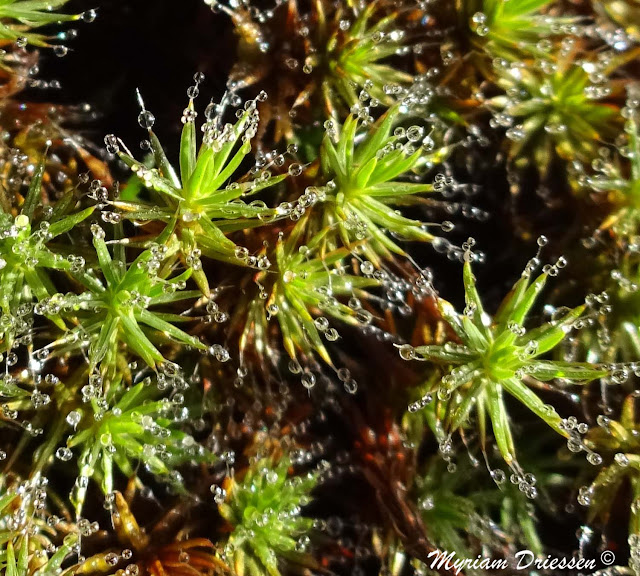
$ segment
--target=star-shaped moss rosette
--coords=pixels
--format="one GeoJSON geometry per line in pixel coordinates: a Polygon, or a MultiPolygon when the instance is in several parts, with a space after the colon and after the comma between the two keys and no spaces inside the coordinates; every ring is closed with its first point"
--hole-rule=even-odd
{"type": "Polygon", "coordinates": [[[584,442],[598,454],[598,463],[604,459],[599,454],[605,455],[606,463],[592,482],[587,486],[581,487],[577,501],[588,508],[590,521],[599,520],[606,523],[615,512],[621,491],[629,484],[631,501],[629,523],[629,533],[640,542],[640,512],[635,504],[640,498],[640,427],[637,416],[639,394],[635,392],[625,398],[619,419],[615,420],[601,415],[597,420],[599,425],[589,430],[584,442]]]}
{"type": "Polygon", "coordinates": [[[56,10],[64,7],[68,0],[5,0],[0,5],[0,44],[4,41],[17,42],[22,45],[30,44],[36,46],[48,46],[53,37],[34,31],[35,30],[49,25],[68,21],[77,20],[81,16],[65,14],[56,10]]]}
{"type": "Polygon", "coordinates": [[[47,492],[47,479],[37,475],[33,480],[24,481],[1,491],[0,496],[0,569],[5,576],[48,576],[52,574],[63,575],[69,573],[61,568],[77,551],[78,534],[68,533],[58,547],[53,542],[61,537],[55,529],[55,522],[47,522],[46,504],[47,492]]]}
{"type": "MultiPolygon", "coordinates": [[[[465,459],[457,463],[454,468],[437,455],[428,460],[423,473],[417,475],[412,491],[429,537],[439,549],[456,552],[458,558],[473,558],[480,552],[480,548],[503,552],[510,548],[515,552],[518,546],[524,546],[540,555],[544,550],[537,527],[534,505],[516,485],[509,482],[501,471],[494,471],[495,480],[500,486],[499,491],[478,462],[465,459]],[[496,528],[501,532],[496,539],[496,528]]],[[[472,575],[485,573],[471,570],[472,575]]],[[[537,485],[543,479],[536,475],[537,485]]],[[[554,459],[544,458],[545,464],[554,459]]]]}
{"type": "Polygon", "coordinates": [[[506,63],[497,67],[495,83],[506,93],[487,100],[488,107],[494,111],[495,126],[513,123],[506,131],[509,158],[518,165],[525,165],[532,161],[542,173],[546,174],[555,155],[566,160],[577,160],[589,162],[595,158],[599,147],[610,143],[618,134],[622,125],[618,107],[615,103],[623,88],[622,80],[611,79],[612,73],[631,57],[629,52],[619,55],[611,55],[606,64],[586,60],[578,45],[571,50],[558,52],[538,67],[506,63]]]}
{"type": "Polygon", "coordinates": [[[266,123],[274,122],[274,141],[298,141],[305,126],[331,118],[342,121],[353,106],[370,99],[380,105],[391,105],[413,81],[412,74],[388,63],[389,58],[411,54],[411,34],[406,23],[419,22],[421,13],[417,8],[383,0],[364,3],[353,1],[334,3],[324,0],[309,3],[305,6],[293,0],[284,1],[272,11],[252,12],[243,5],[232,8],[221,2],[208,0],[208,4],[220,8],[230,15],[239,37],[238,61],[230,75],[233,83],[239,87],[253,86],[266,91],[271,98],[259,106],[266,123]]]}
{"type": "MultiPolygon", "coordinates": [[[[62,569],[62,565],[73,555],[73,550],[74,536],[70,535],[65,539],[65,543],[58,547],[55,552],[49,557],[44,555],[37,559],[35,566],[33,562],[34,555],[30,550],[30,540],[34,540],[26,533],[21,540],[20,548],[17,548],[12,541],[7,542],[5,551],[6,559],[4,562],[0,559],[0,567],[6,576],[46,576],[50,574],[57,574],[61,575],[74,573],[62,569]]],[[[0,558],[4,556],[0,550],[0,558]]]]}
{"type": "Polygon", "coordinates": [[[423,126],[395,127],[400,118],[400,107],[394,106],[377,122],[370,126],[361,139],[361,119],[356,115],[350,115],[342,126],[329,121],[320,156],[323,174],[329,180],[323,206],[322,227],[337,227],[339,238],[346,248],[360,242],[364,254],[377,264],[384,259],[390,259],[395,255],[407,255],[395,239],[431,242],[435,237],[428,231],[426,222],[401,215],[396,207],[413,206],[428,202],[421,194],[434,192],[434,184],[410,182],[405,179],[418,167],[433,166],[443,161],[451,150],[446,146],[436,148],[423,126]]]}
{"type": "Polygon", "coordinates": [[[622,145],[612,151],[603,152],[590,164],[596,174],[589,174],[582,168],[578,177],[578,183],[584,190],[594,192],[596,201],[605,200],[610,209],[609,214],[601,223],[597,233],[612,240],[613,253],[598,260],[605,279],[598,284],[607,291],[597,295],[592,295],[589,299],[597,311],[600,322],[597,330],[586,330],[581,337],[583,349],[588,350],[589,359],[600,359],[606,362],[635,362],[640,356],[640,335],[638,328],[640,317],[640,296],[637,291],[640,284],[640,261],[637,248],[637,240],[640,229],[640,88],[636,83],[627,87],[628,94],[626,104],[621,113],[625,120],[624,137],[618,140],[622,145]]]}
{"type": "Polygon", "coordinates": [[[361,303],[371,297],[367,289],[380,286],[380,281],[369,275],[348,274],[344,262],[351,254],[346,248],[339,248],[327,251],[323,249],[328,236],[332,234],[330,227],[323,229],[305,243],[301,242],[308,231],[309,221],[313,216],[307,213],[298,222],[286,237],[281,237],[276,246],[276,270],[264,273],[257,281],[262,284],[273,283],[266,301],[259,297],[249,306],[249,314],[240,342],[241,357],[250,342],[262,357],[270,349],[268,356],[274,362],[279,356],[269,342],[268,320],[274,316],[280,328],[284,349],[292,360],[308,359],[316,352],[327,364],[332,365],[330,355],[323,341],[323,337],[329,342],[336,341],[339,337],[338,329],[330,326],[330,318],[349,325],[360,326],[370,323],[374,317],[361,303]],[[345,304],[338,299],[349,300],[350,305],[345,304]]]}
{"type": "Polygon", "coordinates": [[[310,543],[310,536],[313,526],[313,520],[302,515],[302,507],[311,502],[311,494],[318,482],[318,473],[314,471],[295,476],[291,471],[292,464],[289,456],[283,455],[278,459],[272,457],[256,459],[252,461],[242,478],[226,478],[224,485],[225,501],[219,504],[220,513],[231,526],[226,555],[232,560],[232,568],[238,576],[280,576],[282,567],[288,564],[312,567],[314,563],[307,553],[310,543]]]}
{"type": "MultiPolygon", "coordinates": [[[[15,198],[22,198],[23,175],[34,172],[33,167],[45,160],[45,168],[42,177],[43,198],[47,198],[52,205],[54,200],[67,193],[70,189],[84,183],[87,173],[101,181],[101,185],[108,186],[113,184],[107,165],[93,154],[93,146],[83,137],[68,129],[69,125],[88,125],[92,120],[94,113],[89,107],[55,104],[44,102],[26,102],[17,94],[8,94],[9,86],[5,85],[3,74],[0,68],[0,84],[6,97],[0,106],[0,124],[5,130],[4,138],[0,144],[0,162],[5,162],[5,168],[0,175],[0,203],[5,209],[15,198]]],[[[18,92],[29,84],[28,69],[36,64],[37,60],[31,53],[25,55],[20,69],[12,69],[16,81],[10,88],[18,92]]]]}
{"type": "Polygon", "coordinates": [[[487,537],[482,531],[482,518],[471,499],[463,495],[466,491],[460,488],[460,484],[464,485],[464,478],[471,475],[470,470],[466,470],[466,475],[457,470],[453,475],[446,470],[446,463],[440,458],[432,458],[424,475],[417,475],[413,489],[419,511],[430,539],[441,550],[454,551],[459,557],[472,558],[474,554],[467,536],[471,534],[473,538],[482,539],[487,537]]]}
{"type": "Polygon", "coordinates": [[[627,139],[626,145],[615,149],[616,156],[609,154],[605,157],[595,158],[591,165],[596,172],[595,176],[585,176],[581,181],[585,188],[605,194],[612,207],[611,213],[600,226],[601,230],[611,229],[621,242],[627,242],[640,232],[640,85],[632,85],[627,88],[628,96],[625,107],[620,112],[625,119],[624,132],[627,139]]]}
{"type": "Polygon", "coordinates": [[[476,35],[473,41],[475,46],[492,58],[500,58],[510,62],[517,62],[528,57],[546,57],[553,46],[552,40],[558,37],[564,31],[577,29],[580,22],[579,17],[551,15],[547,9],[553,4],[553,0],[462,0],[458,3],[461,16],[467,19],[467,24],[476,35]]]}
{"type": "Polygon", "coordinates": [[[418,357],[448,367],[448,372],[433,391],[444,407],[436,412],[445,433],[450,435],[456,430],[465,426],[472,411],[476,412],[477,425],[482,451],[487,454],[487,418],[491,423],[495,440],[502,457],[518,476],[524,476],[516,458],[516,451],[505,397],[505,393],[513,397],[565,438],[570,436],[556,410],[541,399],[531,387],[558,378],[571,382],[585,382],[606,376],[608,371],[589,363],[556,361],[539,358],[563,341],[585,309],[584,305],[569,311],[561,318],[532,329],[525,329],[524,322],[545,285],[550,272],[557,274],[557,267],[551,266],[532,282],[532,270],[528,267],[503,301],[496,315],[492,318],[484,311],[468,257],[463,272],[466,306],[464,313],[460,314],[446,301],[439,298],[438,305],[440,311],[459,341],[413,348],[408,345],[400,347],[400,355],[406,359],[418,357]]]}
{"type": "Polygon", "coordinates": [[[155,476],[168,482],[177,490],[182,490],[183,482],[177,466],[191,462],[213,462],[215,457],[180,428],[189,417],[189,410],[185,405],[181,394],[163,398],[159,388],[148,379],[127,388],[122,378],[107,384],[104,394],[101,390],[92,395],[86,395],[86,402],[79,403],[71,410],[66,406],[68,412],[64,418],[72,429],[66,440],[66,444],[56,451],[56,457],[65,462],[76,458],[79,473],[70,499],[79,516],[82,512],[90,480],[98,480],[105,495],[113,493],[115,472],[119,470],[128,479],[136,478],[139,464],[155,476]]]}
{"type": "MultiPolygon", "coordinates": [[[[0,324],[0,351],[10,349],[13,345],[19,323],[29,316],[34,302],[48,299],[58,293],[48,272],[54,270],[70,271],[73,267],[73,257],[67,258],[51,249],[51,241],[68,233],[77,225],[91,215],[93,207],[73,212],[77,203],[73,189],[66,194],[46,214],[41,203],[41,187],[45,164],[44,159],[35,169],[23,203],[17,211],[8,201],[0,204],[0,311],[14,321],[0,324]]],[[[46,315],[63,329],[64,325],[57,313],[46,315]]]]}
{"type": "MultiPolygon", "coordinates": [[[[599,293],[587,295],[586,301],[596,322],[580,332],[580,347],[586,359],[591,362],[620,363],[635,363],[640,356],[640,261],[637,250],[633,247],[634,237],[630,237],[628,244],[623,244],[613,252],[607,255],[609,259],[602,258],[595,269],[594,279],[606,290],[599,293]]],[[[614,374],[616,383],[624,383],[631,373],[628,365],[617,365],[614,374]]]]}
{"type": "Polygon", "coordinates": [[[184,315],[160,312],[149,308],[200,296],[200,292],[183,290],[186,281],[191,275],[191,269],[171,278],[171,268],[162,268],[166,252],[161,245],[155,245],[139,254],[132,262],[128,262],[124,245],[117,240],[113,246],[113,257],[105,240],[106,232],[97,224],[92,224],[93,243],[96,253],[100,274],[95,270],[77,272],[75,276],[85,290],[78,295],[68,294],[57,294],[39,303],[35,313],[47,315],[66,307],[74,311],[70,316],[79,320],[79,325],[46,347],[62,353],[80,349],[89,345],[88,356],[90,371],[99,371],[104,375],[115,375],[119,362],[119,348],[124,345],[153,369],[161,368],[166,360],[153,342],[173,342],[203,351],[208,348],[199,339],[188,334],[174,325],[189,319],[184,315]]]}
{"type": "MultiPolygon", "coordinates": [[[[195,112],[193,98],[197,95],[203,75],[195,74],[196,84],[189,89],[190,101],[183,113],[183,127],[180,148],[180,177],[176,174],[151,128],[155,119],[151,113],[143,109],[139,118],[141,125],[149,130],[150,146],[154,156],[155,168],[150,168],[133,158],[131,152],[119,150],[123,145],[112,135],[105,139],[109,150],[118,154],[148,189],[156,193],[150,202],[135,198],[116,201],[112,204],[129,220],[148,223],[156,222],[162,225],[162,243],[168,247],[168,258],[175,260],[179,258],[193,270],[193,277],[204,294],[209,295],[208,279],[202,268],[201,256],[245,266],[248,260],[248,250],[237,245],[225,234],[258,226],[279,216],[277,210],[269,208],[261,199],[248,200],[264,189],[271,187],[282,181],[287,175],[272,176],[266,168],[251,176],[233,179],[251,149],[251,141],[256,133],[259,116],[255,101],[249,101],[239,113],[235,124],[223,124],[216,105],[211,104],[205,113],[207,119],[203,127],[204,137],[199,149],[196,142],[195,112]]],[[[156,240],[152,232],[149,239],[156,240]]]]}
{"type": "Polygon", "coordinates": [[[359,8],[356,2],[351,2],[350,7],[353,11],[353,23],[346,26],[343,20],[350,17],[339,10],[333,21],[338,23],[338,29],[334,29],[326,45],[326,53],[317,64],[324,68],[325,76],[322,86],[325,108],[330,118],[339,121],[358,103],[372,99],[379,105],[391,106],[397,98],[394,94],[401,94],[413,81],[412,75],[388,64],[380,62],[391,57],[409,53],[408,33],[397,24],[409,10],[397,9],[390,11],[391,5],[384,0],[375,0],[359,8]]]}
{"type": "Polygon", "coordinates": [[[617,268],[610,273],[614,284],[605,292],[607,300],[601,308],[603,315],[603,322],[607,328],[603,335],[605,339],[599,338],[597,345],[593,347],[594,351],[600,348],[605,352],[607,360],[627,362],[636,362],[640,353],[640,332],[639,328],[640,312],[640,294],[637,289],[640,284],[640,265],[637,254],[633,253],[624,257],[617,268]]]}

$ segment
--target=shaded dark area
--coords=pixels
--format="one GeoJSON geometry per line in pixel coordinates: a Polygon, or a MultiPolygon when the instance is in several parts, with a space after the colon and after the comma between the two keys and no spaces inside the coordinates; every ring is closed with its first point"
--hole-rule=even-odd
{"type": "Polygon", "coordinates": [[[203,98],[218,97],[223,93],[229,68],[233,61],[233,33],[226,16],[213,13],[203,2],[196,0],[181,2],[136,0],[124,2],[107,0],[92,4],[86,0],[75,0],[69,4],[70,10],[79,12],[95,7],[99,15],[93,23],[76,22],[78,37],[69,42],[69,54],[59,59],[47,50],[43,54],[40,77],[47,79],[56,78],[61,82],[61,91],[29,91],[23,97],[72,104],[87,102],[99,113],[99,119],[87,127],[90,139],[102,145],[102,139],[107,132],[116,134],[135,148],[142,135],[136,119],[139,111],[135,90],[139,88],[147,107],[156,117],[155,128],[161,140],[168,143],[170,153],[181,128],[180,115],[187,101],[186,92],[196,71],[206,73],[206,83],[203,87],[203,98]]]}

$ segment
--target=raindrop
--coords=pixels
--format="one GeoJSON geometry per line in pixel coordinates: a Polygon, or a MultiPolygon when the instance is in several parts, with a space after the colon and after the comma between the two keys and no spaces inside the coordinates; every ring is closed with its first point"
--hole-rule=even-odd
{"type": "Polygon", "coordinates": [[[356,381],[352,378],[344,382],[344,389],[350,394],[355,394],[357,391],[358,386],[356,381]]]}
{"type": "Polygon", "coordinates": [[[630,461],[628,457],[624,454],[622,453],[619,453],[615,454],[614,459],[616,463],[617,464],[622,467],[626,467],[629,465],[630,461]]]}
{"type": "Polygon", "coordinates": [[[331,342],[332,342],[336,341],[339,337],[339,335],[338,331],[334,328],[328,328],[330,329],[326,330],[324,334],[326,339],[331,342]]]}
{"type": "Polygon", "coordinates": [[[66,462],[70,460],[73,456],[72,452],[69,448],[63,447],[61,447],[57,449],[56,453],[56,457],[61,460],[66,462]]]}
{"type": "Polygon", "coordinates": [[[223,504],[226,498],[226,491],[219,486],[214,484],[215,485],[211,485],[210,490],[213,495],[214,502],[217,504],[223,504]]]}
{"type": "Polygon", "coordinates": [[[596,453],[590,452],[587,456],[587,460],[590,464],[594,465],[598,465],[602,464],[603,459],[600,455],[596,453]]]}
{"type": "Polygon", "coordinates": [[[408,344],[405,344],[399,347],[399,354],[403,360],[413,360],[415,357],[415,352],[414,347],[408,344]]]}
{"type": "Polygon", "coordinates": [[[97,15],[97,11],[95,9],[91,9],[82,13],[81,17],[84,22],[90,23],[94,21],[96,19],[97,15]]]}
{"type": "Polygon", "coordinates": [[[146,110],[142,110],[138,116],[138,122],[141,127],[145,129],[150,130],[153,126],[155,122],[155,116],[150,112],[146,110]]]}
{"type": "Polygon", "coordinates": [[[506,476],[503,470],[497,469],[495,469],[491,471],[491,476],[495,482],[499,485],[503,484],[506,480],[506,476]]]}
{"type": "Polygon", "coordinates": [[[298,175],[302,174],[303,170],[302,166],[299,164],[294,163],[289,166],[288,170],[288,174],[293,177],[300,176],[298,175]]]}
{"type": "Polygon", "coordinates": [[[316,382],[316,378],[314,374],[310,372],[306,372],[302,375],[301,380],[302,384],[305,388],[309,390],[315,386],[316,382]]]}
{"type": "Polygon", "coordinates": [[[187,90],[187,94],[188,98],[192,99],[196,98],[199,94],[199,89],[197,85],[193,85],[195,86],[190,86],[187,90]]]}
{"type": "Polygon", "coordinates": [[[70,412],[69,413],[66,418],[67,423],[75,429],[79,423],[81,419],[81,414],[79,411],[75,410],[70,412]]]}
{"type": "Polygon", "coordinates": [[[361,265],[361,269],[362,273],[366,275],[372,275],[375,269],[372,263],[368,261],[364,261],[361,265]]]}
{"type": "Polygon", "coordinates": [[[107,565],[113,567],[117,565],[119,560],[119,558],[117,554],[110,552],[112,553],[107,553],[104,557],[104,559],[107,565]]]}

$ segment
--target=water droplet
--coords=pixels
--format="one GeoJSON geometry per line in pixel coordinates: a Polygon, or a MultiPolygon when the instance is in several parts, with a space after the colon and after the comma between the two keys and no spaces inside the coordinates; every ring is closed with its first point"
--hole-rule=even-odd
{"type": "Polygon", "coordinates": [[[197,84],[196,85],[190,86],[187,90],[187,94],[188,98],[193,99],[195,99],[199,94],[199,88],[197,84]]]}
{"type": "Polygon", "coordinates": [[[80,412],[76,410],[70,412],[69,413],[66,418],[67,423],[75,429],[79,423],[82,417],[80,412]]]}
{"type": "Polygon", "coordinates": [[[104,557],[104,559],[107,565],[113,567],[117,565],[119,561],[119,557],[117,554],[110,552],[112,553],[107,553],[104,557]]]}
{"type": "Polygon", "coordinates": [[[350,394],[355,394],[357,391],[358,387],[357,382],[353,379],[351,378],[344,382],[344,389],[350,394]]]}
{"type": "Polygon", "coordinates": [[[150,112],[146,110],[142,110],[138,116],[138,122],[141,127],[145,129],[150,130],[153,126],[155,122],[155,116],[150,112]]]}
{"type": "Polygon", "coordinates": [[[503,470],[497,469],[495,469],[490,472],[491,476],[495,482],[499,485],[503,484],[506,480],[506,476],[503,470]]]}
{"type": "Polygon", "coordinates": [[[73,456],[72,452],[69,448],[63,447],[61,447],[56,450],[56,457],[61,460],[66,462],[70,460],[73,456]]]}
{"type": "Polygon", "coordinates": [[[215,485],[211,485],[210,490],[213,495],[214,502],[217,504],[223,504],[226,499],[226,491],[219,486],[214,484],[215,485]]]}
{"type": "Polygon", "coordinates": [[[94,21],[96,19],[97,15],[97,11],[94,9],[90,9],[81,14],[81,19],[85,22],[90,23],[94,21]]]}
{"type": "Polygon", "coordinates": [[[293,177],[299,176],[303,172],[303,168],[300,164],[294,163],[289,166],[288,170],[288,174],[293,177]]]}
{"type": "Polygon", "coordinates": [[[629,465],[630,461],[628,457],[624,454],[622,453],[619,453],[615,454],[614,459],[616,463],[617,464],[622,467],[626,467],[629,465]]]}
{"type": "Polygon", "coordinates": [[[590,464],[594,465],[598,465],[602,464],[603,459],[602,458],[599,454],[592,452],[590,452],[587,456],[587,460],[590,464]]]}
{"type": "Polygon", "coordinates": [[[310,372],[306,372],[302,375],[301,380],[302,384],[305,388],[310,389],[314,387],[316,383],[316,378],[314,374],[310,372]]]}
{"type": "Polygon", "coordinates": [[[328,328],[330,329],[326,330],[324,334],[326,339],[331,342],[332,342],[336,341],[339,337],[339,335],[338,331],[334,328],[328,328]]]}
{"type": "Polygon", "coordinates": [[[94,238],[99,239],[104,239],[106,235],[104,229],[100,226],[97,224],[93,223],[90,228],[92,234],[94,238]]]}
{"type": "Polygon", "coordinates": [[[415,352],[414,347],[408,344],[405,344],[399,347],[399,353],[402,359],[407,361],[415,359],[415,352]]]}

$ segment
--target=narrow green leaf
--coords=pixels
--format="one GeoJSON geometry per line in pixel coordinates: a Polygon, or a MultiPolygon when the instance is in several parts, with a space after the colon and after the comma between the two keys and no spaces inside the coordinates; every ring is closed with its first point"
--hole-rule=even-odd
{"type": "Polygon", "coordinates": [[[586,382],[606,376],[608,372],[589,363],[535,360],[531,362],[527,370],[532,376],[542,381],[547,381],[560,378],[576,381],[586,382]]]}
{"type": "Polygon", "coordinates": [[[18,572],[16,564],[15,552],[14,551],[13,542],[9,541],[7,544],[7,552],[6,550],[7,557],[6,576],[23,576],[23,573],[18,572]]]}
{"type": "Polygon", "coordinates": [[[107,354],[108,350],[115,346],[117,338],[118,325],[119,323],[118,318],[111,315],[108,315],[101,328],[97,339],[92,344],[89,355],[92,369],[96,366],[104,359],[107,354]]]}
{"type": "Polygon", "coordinates": [[[112,287],[116,286],[119,280],[116,275],[116,271],[113,265],[112,259],[104,239],[94,236],[93,242],[98,258],[100,268],[108,285],[112,287]]]}
{"type": "Polygon", "coordinates": [[[228,179],[233,175],[240,165],[246,155],[250,152],[251,148],[250,142],[244,142],[231,160],[219,174],[210,182],[207,185],[203,195],[208,194],[218,189],[228,179]]]}
{"type": "Polygon", "coordinates": [[[164,177],[169,179],[173,187],[177,189],[181,189],[181,182],[176,173],[173,167],[169,161],[159,140],[153,131],[149,130],[150,141],[155,161],[156,166],[159,167],[164,177]]]}
{"type": "Polygon", "coordinates": [[[509,317],[509,319],[519,325],[522,325],[526,317],[546,283],[548,277],[547,273],[543,273],[529,286],[519,302],[515,307],[509,317]]]}
{"type": "Polygon", "coordinates": [[[56,237],[69,231],[78,224],[90,216],[94,211],[95,207],[90,207],[81,211],[54,222],[49,226],[48,232],[52,238],[56,237]]]}
{"type": "MultiPolygon", "coordinates": [[[[188,185],[196,165],[197,154],[196,141],[196,129],[194,121],[185,121],[181,135],[180,152],[179,159],[182,185],[183,189],[188,190],[189,196],[197,195],[199,191],[188,189],[188,185]]],[[[193,111],[193,101],[191,100],[188,106],[189,111],[193,111]]]]}
{"type": "Polygon", "coordinates": [[[521,381],[516,379],[507,379],[502,382],[504,389],[561,435],[567,436],[567,432],[560,428],[561,419],[555,410],[542,402],[540,398],[521,381]]]}
{"type": "Polygon", "coordinates": [[[532,341],[536,343],[537,347],[535,355],[538,356],[547,352],[554,348],[567,336],[567,332],[575,320],[577,320],[585,310],[584,304],[572,310],[561,319],[553,323],[548,323],[528,332],[525,336],[521,338],[523,344],[527,341],[532,341]]]}
{"type": "Polygon", "coordinates": [[[132,313],[128,312],[119,316],[123,326],[122,338],[133,350],[137,354],[151,367],[155,367],[156,362],[161,363],[165,360],[162,355],[150,341],[141,329],[132,313]]]}
{"type": "Polygon", "coordinates": [[[355,151],[354,160],[354,165],[360,165],[372,158],[383,148],[385,143],[388,138],[392,127],[398,113],[397,107],[393,107],[377,122],[371,128],[364,142],[359,145],[355,151]]]}
{"type": "Polygon", "coordinates": [[[470,349],[463,346],[455,346],[455,348],[445,348],[445,346],[430,345],[428,346],[419,346],[414,349],[416,353],[424,357],[425,359],[438,362],[454,364],[464,364],[477,358],[477,355],[470,349]]]}
{"type": "Polygon", "coordinates": [[[488,382],[486,388],[489,412],[495,439],[501,454],[506,463],[511,466],[515,458],[515,452],[511,430],[502,395],[502,388],[497,384],[493,382],[488,382]]]}
{"type": "Polygon", "coordinates": [[[44,174],[46,162],[46,153],[45,153],[34,171],[24,203],[22,207],[21,214],[26,215],[31,221],[36,207],[41,200],[41,195],[42,191],[41,187],[42,179],[44,174]]]}
{"type": "Polygon", "coordinates": [[[201,350],[205,350],[207,347],[197,338],[188,334],[176,327],[160,318],[147,310],[139,310],[135,315],[139,321],[159,331],[178,342],[189,345],[201,350]]]}

